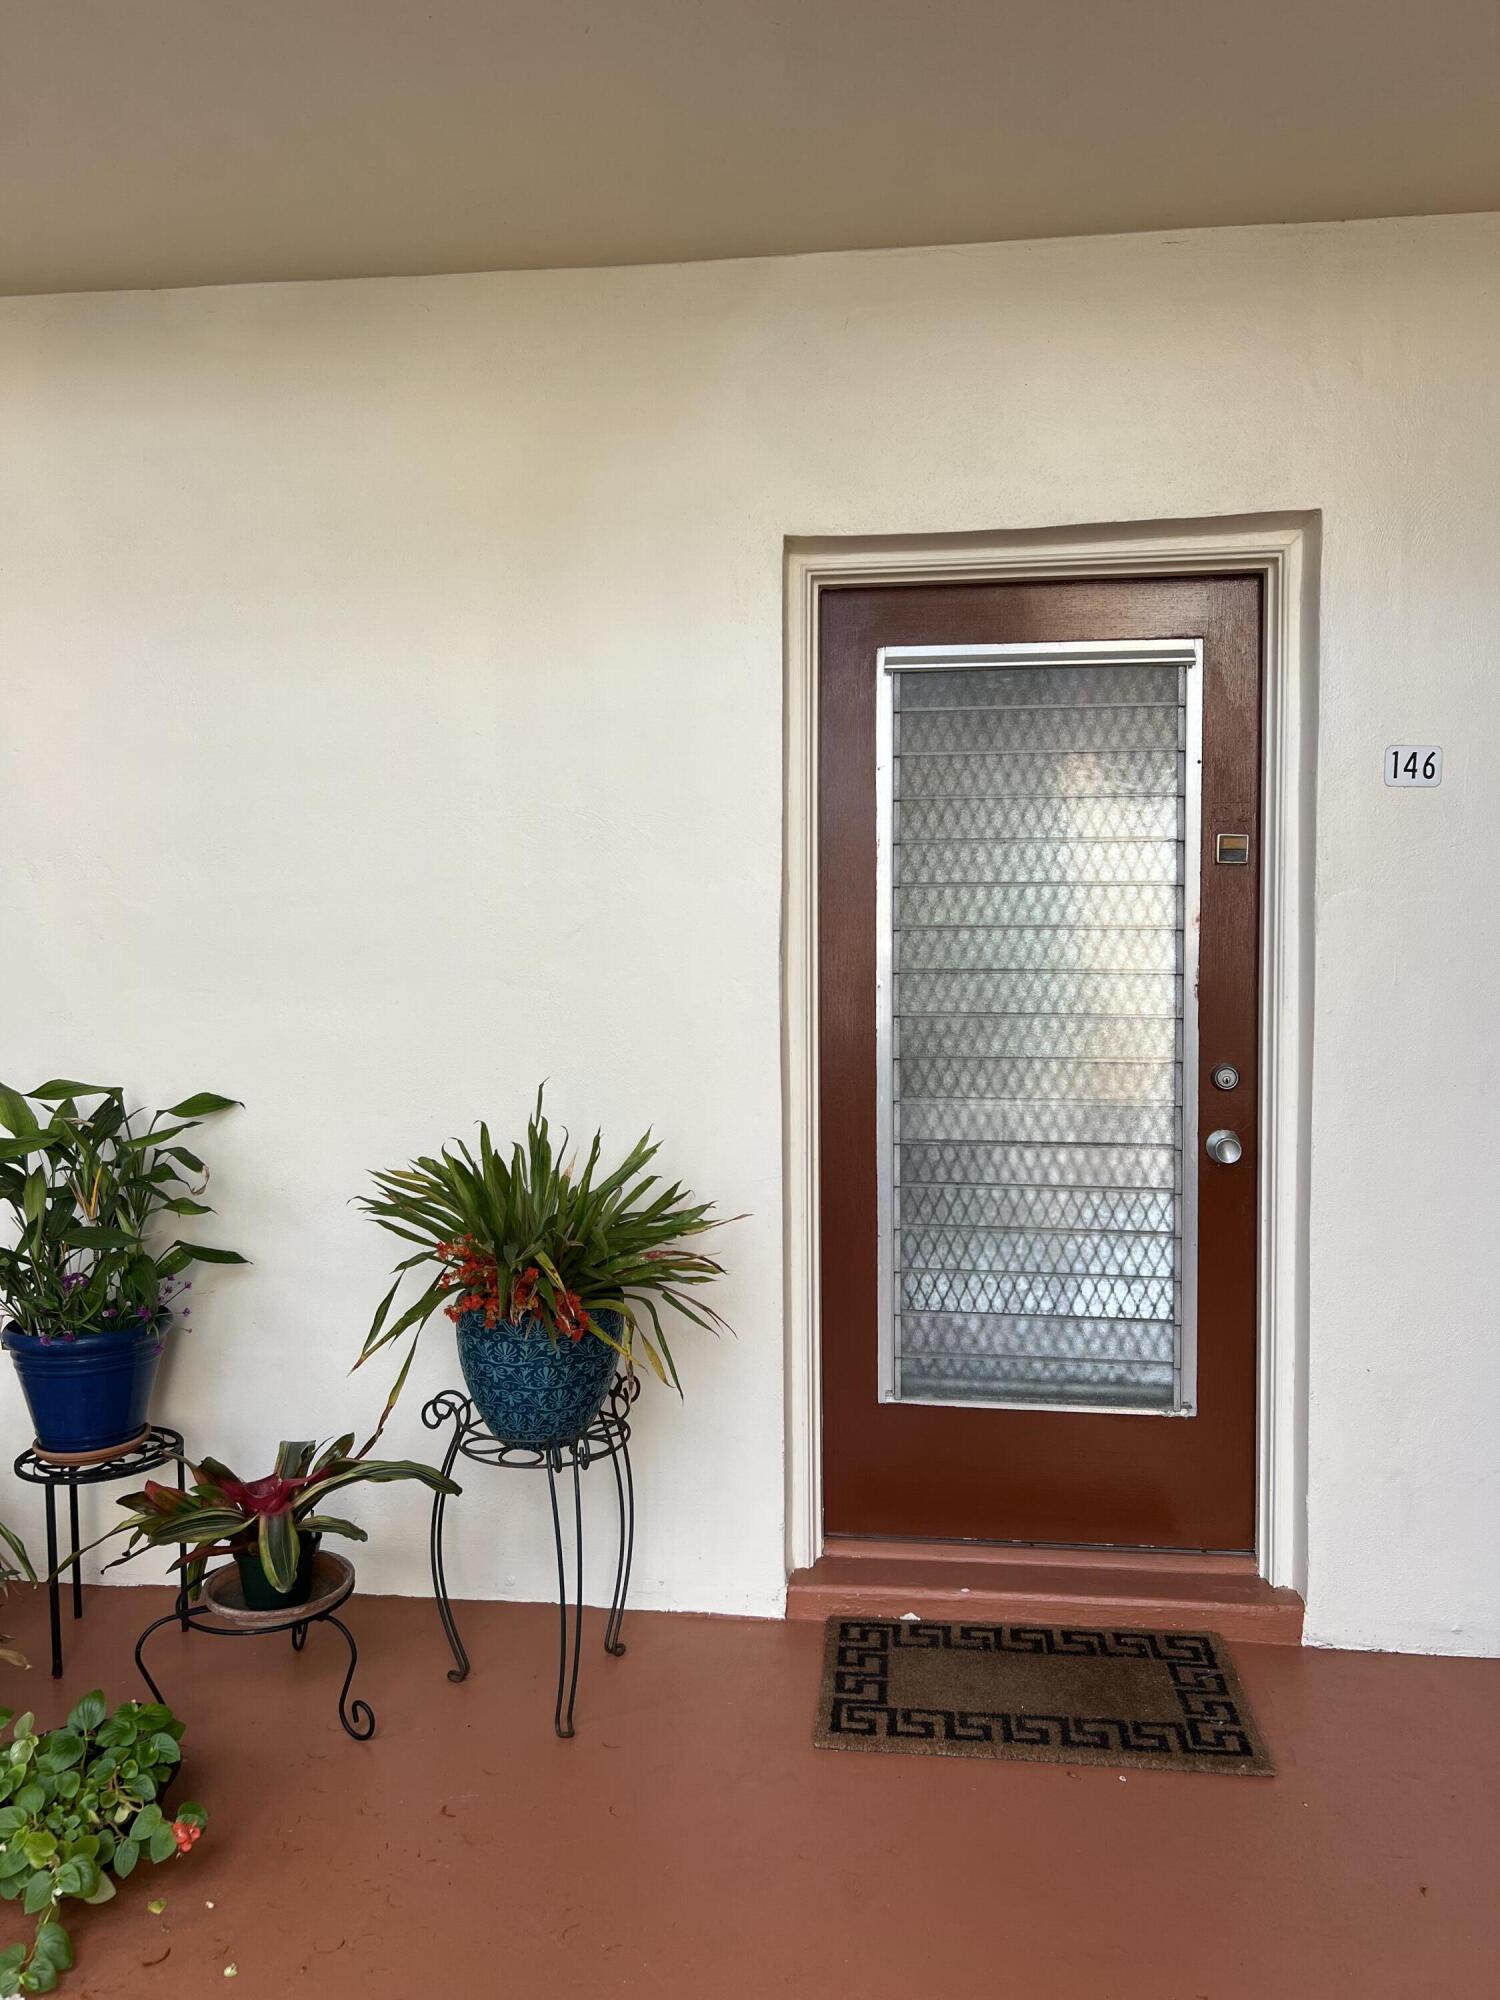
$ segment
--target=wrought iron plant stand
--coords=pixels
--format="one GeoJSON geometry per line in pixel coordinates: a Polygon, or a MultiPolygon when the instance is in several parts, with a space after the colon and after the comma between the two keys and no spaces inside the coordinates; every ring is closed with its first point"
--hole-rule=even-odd
{"type": "Polygon", "coordinates": [[[63,1655],[57,1521],[57,1488],[68,1488],[73,1619],[83,1616],[83,1587],[81,1567],[77,1561],[80,1541],[78,1487],[134,1477],[175,1461],[178,1491],[185,1485],[184,1438],[179,1431],[163,1425],[152,1425],[127,1450],[91,1461],[69,1462],[42,1456],[33,1446],[15,1458],[13,1470],[18,1479],[43,1487],[45,1494],[52,1679],[62,1677],[63,1655]]]}
{"type": "MultiPolygon", "coordinates": [[[[581,1473],[606,1456],[614,1472],[619,1528],[614,1588],[605,1628],[604,1651],[615,1658],[626,1652],[621,1636],[633,1555],[635,1500],[628,1446],[631,1408],[641,1389],[636,1375],[617,1374],[602,1408],[577,1438],[555,1445],[504,1444],[488,1429],[469,1398],[454,1390],[443,1391],[423,1407],[423,1423],[431,1430],[451,1422],[454,1428],[441,1469],[450,1476],[460,1455],[478,1464],[514,1469],[544,1469],[547,1473],[558,1575],[559,1655],[554,1727],[559,1738],[572,1738],[582,1632],[584,1560],[581,1473]],[[571,1646],[564,1533],[557,1479],[567,1469],[572,1473],[574,1548],[574,1580],[571,1646]]],[[[447,1495],[434,1493],[430,1545],[433,1586],[440,1618],[455,1661],[448,1680],[461,1683],[470,1671],[470,1659],[457,1630],[446,1582],[442,1541],[447,1495]]]]}
{"type": "Polygon", "coordinates": [[[365,1742],[376,1732],[375,1712],[362,1699],[348,1700],[358,1661],[358,1649],[351,1630],[336,1614],[354,1591],[355,1567],[345,1556],[322,1550],[314,1561],[314,1588],[307,1602],[273,1611],[252,1611],[244,1608],[233,1565],[211,1572],[204,1582],[202,1594],[190,1603],[186,1586],[179,1592],[175,1609],[151,1622],[141,1633],[135,1647],[135,1664],[155,1700],[162,1701],[162,1693],[143,1660],[143,1650],[149,1637],[165,1624],[180,1623],[182,1629],[228,1638],[259,1637],[290,1630],[293,1649],[300,1654],[312,1624],[328,1624],[343,1635],[350,1657],[338,1700],[339,1720],[347,1735],[365,1742]]]}

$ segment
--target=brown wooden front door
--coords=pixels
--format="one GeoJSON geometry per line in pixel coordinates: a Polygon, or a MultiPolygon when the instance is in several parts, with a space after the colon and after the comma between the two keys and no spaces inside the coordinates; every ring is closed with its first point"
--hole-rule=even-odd
{"type": "Polygon", "coordinates": [[[1231,577],[835,589],[822,596],[819,713],[820,1190],[825,1528],[831,1534],[1227,1550],[1252,1548],[1255,1516],[1258,1002],[1261,601],[1257,579],[1231,577]]]}

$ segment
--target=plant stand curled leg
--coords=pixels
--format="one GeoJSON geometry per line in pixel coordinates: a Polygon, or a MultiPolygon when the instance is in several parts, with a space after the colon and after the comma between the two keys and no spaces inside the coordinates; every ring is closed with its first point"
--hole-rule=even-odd
{"type": "Polygon", "coordinates": [[[143,1658],[143,1650],[148,1639],[161,1627],[178,1622],[181,1615],[185,1630],[186,1618],[186,1593],[184,1589],[173,1609],[150,1623],[139,1636],[134,1649],[135,1664],[154,1701],[161,1703],[163,1699],[160,1689],[146,1667],[143,1658]]]}
{"type": "Polygon", "coordinates": [[[374,1735],[376,1724],[374,1713],[368,1704],[357,1698],[351,1703],[348,1698],[358,1661],[357,1647],[350,1629],[337,1617],[326,1613],[318,1622],[333,1626],[343,1635],[349,1650],[349,1663],[339,1697],[339,1719],[346,1733],[356,1740],[365,1741],[374,1735]]]}

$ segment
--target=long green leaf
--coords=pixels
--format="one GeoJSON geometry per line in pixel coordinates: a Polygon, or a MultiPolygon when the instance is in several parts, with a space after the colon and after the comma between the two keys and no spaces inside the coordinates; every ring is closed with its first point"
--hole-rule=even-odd
{"type": "Polygon", "coordinates": [[[246,1264],[249,1260],[239,1253],[176,1239],[173,1248],[183,1253],[189,1261],[223,1264],[246,1264]]]}
{"type": "Polygon", "coordinates": [[[242,1108],[241,1101],[211,1092],[198,1092],[176,1104],[164,1108],[163,1116],[197,1121],[207,1116],[233,1108],[242,1108]]]}
{"type": "Polygon", "coordinates": [[[296,1523],[290,1508],[277,1513],[260,1515],[258,1544],[262,1567],[268,1579],[276,1589],[283,1591],[290,1589],[297,1570],[300,1554],[300,1543],[296,1523]]]}
{"type": "Polygon", "coordinates": [[[120,1087],[91,1084],[62,1079],[53,1079],[38,1086],[26,1094],[30,1099],[49,1102],[98,1095],[119,1098],[121,1094],[120,1087]]]}
{"type": "Polygon", "coordinates": [[[23,1094],[4,1083],[0,1083],[0,1122],[12,1135],[21,1136],[34,1134],[38,1129],[38,1120],[27,1103],[23,1094]]]}

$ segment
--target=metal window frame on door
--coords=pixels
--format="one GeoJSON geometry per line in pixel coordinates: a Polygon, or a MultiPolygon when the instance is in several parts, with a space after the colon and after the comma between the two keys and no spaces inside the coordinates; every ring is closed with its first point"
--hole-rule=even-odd
{"type": "Polygon", "coordinates": [[[1188,1417],[1196,1414],[1198,1287],[1198,965],[1201,859],[1203,648],[1200,639],[883,647],[876,658],[876,995],[878,1200],[879,1392],[882,1401],[932,1401],[947,1407],[1014,1408],[1033,1412],[1188,1417]],[[892,949],[894,902],[894,676],[908,671],[1067,665],[1176,665],[1185,671],[1181,1061],[1182,1083],[1178,1139],[1181,1216],[1178,1310],[1175,1332],[1173,1406],[1157,1410],[1075,1402],[940,1399],[901,1397],[896,1337],[895,1109],[893,1083],[895,1052],[895,980],[892,949]]]}

